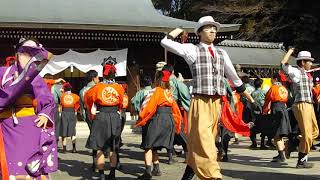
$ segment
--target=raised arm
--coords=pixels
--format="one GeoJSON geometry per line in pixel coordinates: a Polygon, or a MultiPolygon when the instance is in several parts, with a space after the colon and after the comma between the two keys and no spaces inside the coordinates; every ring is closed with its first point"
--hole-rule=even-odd
{"type": "Polygon", "coordinates": [[[161,40],[161,44],[164,48],[173,53],[179,56],[183,57],[188,64],[193,64],[197,57],[196,50],[196,46],[190,43],[186,43],[184,44],[174,41],[174,39],[180,35],[183,31],[182,29],[178,28],[177,28],[172,31],[166,36],[161,40]]]}
{"type": "Polygon", "coordinates": [[[294,48],[290,48],[281,61],[281,64],[287,64],[290,59],[290,57],[294,51],[294,48]]]}
{"type": "Polygon", "coordinates": [[[297,83],[299,82],[299,78],[300,72],[297,68],[293,67],[290,65],[288,63],[290,59],[290,57],[294,51],[294,48],[290,48],[283,58],[280,62],[281,62],[281,68],[288,76],[289,74],[289,77],[292,81],[297,83]]]}

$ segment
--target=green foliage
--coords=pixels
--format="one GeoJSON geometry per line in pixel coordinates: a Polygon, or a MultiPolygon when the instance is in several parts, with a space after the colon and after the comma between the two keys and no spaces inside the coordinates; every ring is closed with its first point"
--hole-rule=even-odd
{"type": "Polygon", "coordinates": [[[227,24],[238,23],[243,24],[234,37],[238,39],[246,40],[263,41],[284,42],[285,45],[293,45],[299,47],[302,49],[316,49],[316,52],[320,52],[320,45],[317,44],[320,39],[320,29],[319,25],[320,13],[320,1],[306,0],[223,0],[153,0],[156,8],[161,10],[165,14],[172,17],[196,21],[202,16],[207,15],[212,15],[216,21],[227,24]]]}

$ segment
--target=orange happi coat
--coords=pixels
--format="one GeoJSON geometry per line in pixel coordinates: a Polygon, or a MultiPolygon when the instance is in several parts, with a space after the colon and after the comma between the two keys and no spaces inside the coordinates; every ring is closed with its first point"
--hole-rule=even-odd
{"type": "Polygon", "coordinates": [[[119,84],[115,83],[111,84],[102,83],[98,83],[87,91],[84,96],[84,103],[87,108],[91,114],[91,110],[94,104],[100,106],[118,106],[120,110],[122,107],[123,98],[124,94],[124,91],[123,87],[119,84]]]}
{"type": "Polygon", "coordinates": [[[320,84],[317,84],[316,86],[312,88],[312,92],[314,100],[314,102],[319,103],[320,99],[320,84]]]}
{"type": "Polygon", "coordinates": [[[156,88],[150,91],[150,92],[145,99],[143,103],[142,108],[139,115],[139,119],[136,124],[138,126],[144,126],[153,116],[156,112],[158,107],[162,107],[164,106],[171,107],[172,109],[172,113],[175,125],[176,131],[176,133],[180,133],[182,117],[178,106],[176,101],[174,100],[172,92],[170,90],[161,88],[162,87],[156,87],[156,88]]]}
{"type": "Polygon", "coordinates": [[[75,112],[76,110],[77,112],[80,107],[80,98],[77,94],[65,92],[65,93],[62,94],[60,100],[62,108],[74,108],[75,112]]]}
{"type": "Polygon", "coordinates": [[[285,86],[281,85],[272,85],[270,89],[268,91],[265,97],[265,101],[263,109],[263,112],[266,113],[268,112],[271,106],[271,103],[276,102],[280,102],[287,103],[288,99],[288,92],[285,86]]]}

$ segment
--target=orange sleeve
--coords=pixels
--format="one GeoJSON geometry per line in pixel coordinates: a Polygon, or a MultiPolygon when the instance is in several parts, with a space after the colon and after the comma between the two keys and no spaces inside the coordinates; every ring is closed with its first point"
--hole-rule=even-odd
{"type": "Polygon", "coordinates": [[[45,84],[46,82],[48,89],[49,87],[49,89],[51,93],[51,89],[54,84],[55,84],[55,80],[51,79],[45,79],[44,77],[45,84]]]}
{"type": "Polygon", "coordinates": [[[313,97],[315,102],[318,102],[318,97],[320,93],[319,92],[320,88],[317,86],[315,87],[313,87],[312,90],[313,97]]]}
{"type": "MultiPolygon", "coordinates": [[[[159,99],[160,95],[158,89],[157,87],[157,89],[150,97],[149,101],[147,103],[140,112],[139,116],[139,120],[136,122],[136,126],[144,126],[153,116],[156,113],[158,104],[157,103],[159,99]]],[[[147,100],[146,98],[145,100],[147,100]]]]}
{"type": "Polygon", "coordinates": [[[181,124],[182,116],[178,105],[176,101],[175,100],[172,104],[172,113],[175,123],[176,133],[179,134],[181,129],[181,124]]]}
{"type": "Polygon", "coordinates": [[[122,109],[123,105],[123,100],[125,93],[125,91],[123,87],[119,84],[117,84],[118,86],[117,90],[118,88],[119,97],[120,95],[119,100],[119,108],[122,109]]]}
{"type": "Polygon", "coordinates": [[[78,95],[74,94],[75,99],[74,97],[75,100],[74,109],[76,111],[78,111],[80,107],[80,97],[78,95]]]}
{"type": "Polygon", "coordinates": [[[263,108],[263,113],[268,113],[269,110],[271,105],[270,105],[273,92],[273,85],[268,91],[266,95],[265,96],[265,100],[263,108]]]}
{"type": "Polygon", "coordinates": [[[98,86],[95,86],[91,88],[85,93],[84,99],[84,103],[90,115],[90,117],[92,117],[91,110],[92,107],[97,97],[96,94],[97,89],[98,91],[98,86]]]}
{"type": "Polygon", "coordinates": [[[124,109],[128,108],[128,95],[126,94],[124,94],[123,99],[122,108],[124,109]]]}

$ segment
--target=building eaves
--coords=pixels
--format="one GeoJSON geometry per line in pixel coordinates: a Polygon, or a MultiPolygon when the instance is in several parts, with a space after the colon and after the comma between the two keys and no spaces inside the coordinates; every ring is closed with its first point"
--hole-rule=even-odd
{"type": "Polygon", "coordinates": [[[235,47],[252,48],[257,48],[274,49],[282,49],[284,48],[283,43],[265,42],[260,42],[248,41],[230,40],[224,40],[217,45],[222,46],[235,47]]]}
{"type": "MultiPolygon", "coordinates": [[[[15,28],[33,28],[56,29],[73,29],[127,31],[160,32],[167,32],[176,27],[182,27],[189,32],[193,32],[196,22],[183,20],[165,16],[159,13],[154,7],[151,0],[66,0],[30,0],[26,1],[16,0],[2,0],[0,8],[0,27],[15,28]]],[[[238,31],[240,26],[239,24],[223,24],[221,28],[221,32],[229,32],[238,31]]]]}

